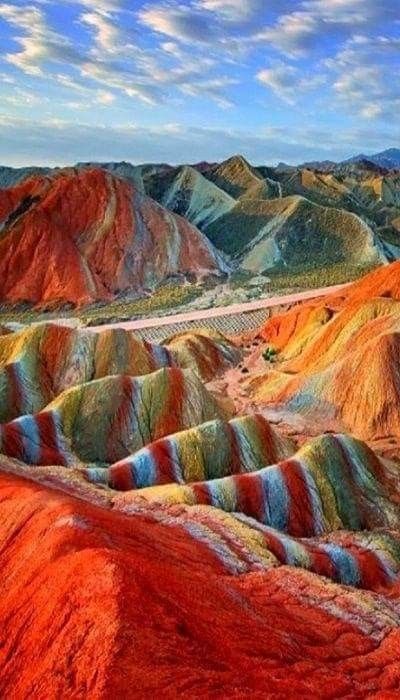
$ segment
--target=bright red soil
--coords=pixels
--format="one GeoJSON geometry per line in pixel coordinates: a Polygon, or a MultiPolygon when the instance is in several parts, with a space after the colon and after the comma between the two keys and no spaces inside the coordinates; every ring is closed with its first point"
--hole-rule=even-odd
{"type": "Polygon", "coordinates": [[[99,698],[178,697],[335,698],[398,697],[400,690],[400,631],[371,608],[375,594],[360,593],[326,582],[311,574],[287,567],[239,576],[228,576],[210,550],[176,527],[163,525],[141,516],[128,517],[93,505],[4,473],[0,477],[0,525],[2,589],[0,600],[0,696],[6,698],[99,698]],[[370,634],[380,628],[384,631],[376,636],[370,634]]]}

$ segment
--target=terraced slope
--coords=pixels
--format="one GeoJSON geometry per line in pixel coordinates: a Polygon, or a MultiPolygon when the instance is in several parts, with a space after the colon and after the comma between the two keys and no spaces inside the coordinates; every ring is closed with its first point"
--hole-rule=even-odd
{"type": "Polygon", "coordinates": [[[132,184],[100,169],[64,170],[50,177],[30,178],[13,188],[0,191],[0,220],[2,227],[0,242],[0,300],[13,302],[86,304],[98,300],[109,300],[121,293],[130,293],[153,287],[172,276],[200,278],[228,272],[227,264],[204,236],[184,219],[169,212],[135,189],[132,184]]]}

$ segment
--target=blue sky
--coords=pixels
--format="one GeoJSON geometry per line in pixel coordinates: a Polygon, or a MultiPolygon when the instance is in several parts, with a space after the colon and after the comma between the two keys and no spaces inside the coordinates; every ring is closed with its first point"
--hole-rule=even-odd
{"type": "Polygon", "coordinates": [[[109,160],[191,162],[202,160],[218,160],[240,152],[255,163],[298,162],[308,159],[343,158],[360,151],[368,153],[400,144],[400,2],[393,0],[163,0],[154,3],[137,0],[32,0],[0,3],[0,163],[13,165],[74,163],[79,160],[109,160]]]}

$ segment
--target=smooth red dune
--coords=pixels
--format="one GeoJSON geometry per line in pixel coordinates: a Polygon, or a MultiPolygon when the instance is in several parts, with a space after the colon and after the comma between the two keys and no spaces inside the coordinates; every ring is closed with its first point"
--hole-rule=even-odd
{"type": "Polygon", "coordinates": [[[135,189],[132,184],[100,169],[65,169],[50,177],[31,178],[14,188],[0,191],[0,218],[3,228],[0,244],[0,299],[4,301],[40,303],[63,302],[86,304],[94,301],[111,299],[118,293],[156,287],[158,283],[174,274],[202,276],[226,270],[225,263],[203,234],[181,217],[171,213],[135,189]]]}
{"type": "Polygon", "coordinates": [[[397,697],[400,690],[400,612],[397,588],[374,593],[341,586],[310,573],[285,566],[238,576],[228,574],[218,553],[187,530],[172,523],[158,522],[149,515],[125,516],[4,473],[0,477],[0,512],[2,591],[0,599],[0,695],[18,700],[29,697],[45,698],[176,697],[372,698],[397,697]]]}

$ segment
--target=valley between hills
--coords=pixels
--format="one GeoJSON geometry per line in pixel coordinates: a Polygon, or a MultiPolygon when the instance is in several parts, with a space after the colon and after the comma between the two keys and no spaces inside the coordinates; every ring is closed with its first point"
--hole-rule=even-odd
{"type": "Polygon", "coordinates": [[[400,691],[400,155],[394,150],[349,161],[254,167],[238,155],[220,164],[170,165],[84,164],[62,169],[0,169],[0,399],[0,696],[7,698],[200,698],[396,698],[400,691]],[[325,295],[270,308],[257,326],[230,333],[195,323],[156,341],[118,325],[123,321],[227,304],[349,282],[325,295]]]}

